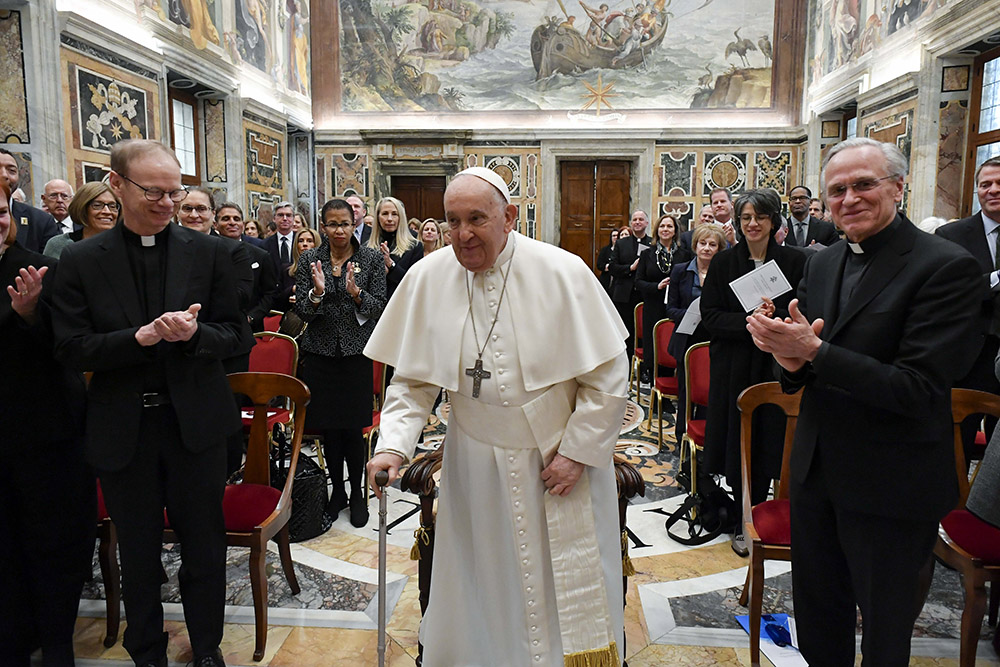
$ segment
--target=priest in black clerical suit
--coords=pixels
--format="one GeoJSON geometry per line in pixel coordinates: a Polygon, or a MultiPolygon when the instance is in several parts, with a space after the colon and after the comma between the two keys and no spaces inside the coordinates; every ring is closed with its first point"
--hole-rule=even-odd
{"type": "Polygon", "coordinates": [[[637,336],[643,332],[634,332],[634,308],[644,299],[635,284],[639,253],[652,246],[652,239],[646,235],[648,219],[644,211],[638,210],[633,213],[630,222],[631,236],[618,240],[612,250],[609,270],[614,278],[612,285],[612,300],[630,335],[626,341],[627,355],[632,356],[637,336]]]}

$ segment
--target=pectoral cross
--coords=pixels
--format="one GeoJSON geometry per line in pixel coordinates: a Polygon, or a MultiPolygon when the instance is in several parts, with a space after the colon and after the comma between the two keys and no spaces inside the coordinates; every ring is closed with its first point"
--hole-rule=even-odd
{"type": "Polygon", "coordinates": [[[465,369],[465,374],[474,379],[472,398],[478,398],[480,394],[481,383],[482,379],[488,379],[491,377],[491,373],[483,369],[483,364],[482,359],[477,359],[473,368],[465,369]]]}

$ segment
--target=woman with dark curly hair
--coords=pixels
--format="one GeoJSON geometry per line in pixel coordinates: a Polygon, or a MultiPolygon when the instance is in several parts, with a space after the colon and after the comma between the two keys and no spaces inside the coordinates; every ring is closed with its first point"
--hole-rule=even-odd
{"type": "Polygon", "coordinates": [[[372,363],[362,352],[386,303],[386,274],[382,253],[376,249],[360,246],[354,236],[353,210],[345,200],[335,199],[325,203],[321,212],[323,235],[321,245],[301,254],[296,275],[296,312],[309,325],[299,339],[301,353],[299,376],[313,392],[306,423],[308,430],[322,432],[324,452],[333,485],[327,512],[334,518],[349,504],[351,524],[357,527],[365,526],[369,518],[364,468],[366,457],[362,429],[371,423],[373,383],[372,363]],[[343,468],[346,462],[350,487],[349,501],[343,483],[343,468]]]}

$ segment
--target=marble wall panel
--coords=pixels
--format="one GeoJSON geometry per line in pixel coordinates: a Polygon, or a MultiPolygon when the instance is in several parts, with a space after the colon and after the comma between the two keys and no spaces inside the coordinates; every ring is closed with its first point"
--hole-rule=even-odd
{"type": "Polygon", "coordinates": [[[285,199],[286,171],[286,137],[283,133],[274,128],[257,123],[244,118],[243,125],[248,217],[255,217],[265,224],[270,221],[271,203],[285,199]]]}
{"type": "Polygon", "coordinates": [[[40,205],[40,197],[42,193],[41,185],[36,194],[32,172],[32,156],[30,152],[24,152],[13,150],[11,152],[17,164],[19,173],[19,179],[18,186],[25,194],[25,202],[36,207],[40,205]]]}
{"type": "MultiPolygon", "coordinates": [[[[868,137],[879,141],[893,143],[901,150],[910,164],[910,170],[913,167],[911,153],[913,130],[913,122],[916,106],[916,98],[910,98],[874,112],[862,111],[859,116],[859,130],[858,135],[868,137]]],[[[902,211],[906,212],[908,208],[910,189],[910,184],[908,180],[904,182],[903,200],[900,207],[902,211]]]]}
{"type": "Polygon", "coordinates": [[[776,151],[754,152],[754,159],[755,174],[754,187],[759,188],[773,188],[783,197],[787,196],[789,188],[793,186],[790,182],[792,158],[791,151],[776,151]]]}
{"type": "Polygon", "coordinates": [[[74,42],[72,48],[65,41],[61,53],[63,114],[67,152],[68,180],[76,186],[98,177],[109,164],[111,146],[119,140],[131,138],[159,139],[161,93],[156,73],[136,65],[97,46],[74,42]]]}
{"type": "Polygon", "coordinates": [[[206,161],[206,182],[228,182],[226,151],[225,100],[204,100],[203,113],[206,161]]]}
{"type": "Polygon", "coordinates": [[[371,185],[370,155],[366,152],[347,152],[332,154],[329,164],[331,189],[329,197],[341,197],[356,194],[365,199],[374,196],[371,185]]]}
{"type": "Polygon", "coordinates": [[[17,11],[0,11],[0,143],[30,143],[24,66],[23,45],[21,30],[21,13],[17,11]]]}
{"type": "Polygon", "coordinates": [[[934,215],[947,219],[960,217],[963,195],[964,158],[966,143],[966,133],[968,113],[968,103],[963,100],[953,100],[940,103],[939,118],[939,134],[936,191],[934,215]]]}
{"type": "Polygon", "coordinates": [[[697,185],[696,170],[697,152],[681,152],[666,152],[661,154],[660,159],[661,177],[658,179],[660,183],[660,195],[665,197],[682,196],[692,197],[697,185]]]}
{"type": "Polygon", "coordinates": [[[512,202],[518,209],[518,232],[536,239],[539,231],[536,217],[543,195],[537,186],[541,182],[540,163],[540,148],[532,146],[525,147],[509,146],[465,146],[464,167],[483,166],[496,172],[505,180],[510,190],[512,202]]]}
{"type": "Polygon", "coordinates": [[[738,192],[743,190],[748,182],[747,176],[748,158],[748,152],[727,152],[718,153],[710,152],[705,153],[702,194],[707,198],[710,194],[712,189],[716,187],[726,188],[732,192],[738,192]]]}

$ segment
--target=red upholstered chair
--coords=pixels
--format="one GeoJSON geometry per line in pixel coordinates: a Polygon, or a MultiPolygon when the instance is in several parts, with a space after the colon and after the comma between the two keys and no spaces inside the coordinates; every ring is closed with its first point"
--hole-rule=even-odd
{"type": "Polygon", "coordinates": [[[703,448],[706,424],[705,419],[693,419],[695,407],[707,408],[709,393],[710,369],[709,342],[694,344],[686,351],[684,360],[685,368],[685,431],[680,446],[679,458],[681,467],[686,458],[690,458],[690,492],[693,496],[697,491],[697,450],[703,448]]]}
{"type": "Polygon", "coordinates": [[[788,493],[790,456],[799,409],[801,393],[785,394],[777,381],[750,386],[739,395],[738,404],[741,414],[741,474],[743,486],[743,531],[750,550],[750,564],[739,603],[746,606],[749,597],[750,665],[760,665],[760,627],[764,573],[764,561],[768,559],[790,561],[791,555],[790,520],[788,493]],[[757,408],[767,404],[777,405],[786,415],[784,446],[780,478],[773,499],[751,507],[751,455],[752,415],[757,408]]]}
{"type": "MultiPolygon", "coordinates": [[[[255,612],[256,636],[253,658],[256,662],[263,658],[267,635],[267,576],[265,570],[265,559],[268,540],[277,542],[282,568],[293,595],[300,591],[294,572],[290,551],[288,525],[292,507],[291,495],[304,427],[307,405],[310,399],[310,391],[300,380],[283,373],[230,373],[229,378],[233,392],[248,397],[255,407],[249,442],[242,483],[226,485],[223,503],[228,546],[250,547],[249,573],[255,612]],[[287,397],[292,403],[294,417],[291,456],[284,487],[280,490],[272,487],[270,477],[270,429],[267,407],[276,397],[287,397]]],[[[164,531],[164,542],[178,542],[173,531],[168,528],[164,531]]]]}
{"type": "Polygon", "coordinates": [[[996,588],[1000,585],[1000,530],[980,520],[965,509],[970,487],[968,471],[960,429],[961,422],[970,415],[980,413],[1000,417],[1000,397],[990,393],[966,389],[952,389],[953,436],[959,493],[959,502],[956,508],[941,520],[937,542],[934,549],[935,556],[947,566],[961,573],[965,595],[965,604],[961,619],[960,667],[973,667],[976,661],[977,648],[987,604],[985,582],[990,582],[990,606],[989,623],[994,626],[997,621],[997,609],[1000,598],[996,588]]]}
{"type": "Polygon", "coordinates": [[[264,332],[278,332],[280,327],[281,320],[283,316],[283,313],[276,311],[270,311],[269,315],[265,316],[263,319],[264,332]]]}
{"type": "Polygon", "coordinates": [[[666,351],[675,326],[674,322],[669,319],[663,319],[654,324],[652,348],[654,358],[653,369],[653,381],[651,389],[647,425],[647,429],[651,429],[654,400],[657,407],[658,433],[658,444],[662,448],[662,403],[664,396],[675,399],[679,398],[677,374],[660,376],[660,368],[677,369],[677,360],[666,351]]]}
{"type": "Polygon", "coordinates": [[[629,384],[630,393],[634,379],[635,387],[636,401],[640,403],[640,369],[643,356],[644,341],[642,339],[643,309],[643,305],[641,302],[634,307],[634,352],[631,360],[629,384]]]}
{"type": "MultiPolygon", "coordinates": [[[[251,348],[248,372],[275,373],[296,376],[299,352],[297,343],[292,337],[279,333],[267,331],[254,333],[255,345],[251,348]]],[[[292,420],[291,410],[287,407],[277,405],[267,406],[268,427],[275,434],[275,427],[280,424],[287,424],[292,420]]],[[[249,433],[254,415],[254,407],[243,408],[241,416],[245,433],[249,433]]],[[[323,464],[320,452],[320,464],[323,464]]]]}
{"type": "Polygon", "coordinates": [[[107,512],[99,479],[96,483],[98,507],[97,516],[98,526],[97,531],[99,542],[98,558],[105,589],[106,605],[106,635],[103,643],[106,648],[113,646],[117,641],[120,625],[120,609],[121,591],[120,570],[117,558],[117,534],[116,529],[107,512]]]}

